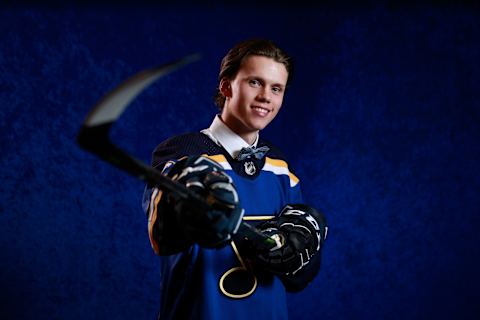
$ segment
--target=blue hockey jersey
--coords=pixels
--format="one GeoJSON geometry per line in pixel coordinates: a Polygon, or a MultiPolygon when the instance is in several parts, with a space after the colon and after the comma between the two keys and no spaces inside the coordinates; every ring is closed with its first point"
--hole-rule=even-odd
{"type": "MultiPolygon", "coordinates": [[[[286,290],[281,280],[272,274],[260,273],[244,273],[248,277],[255,279],[245,279],[246,283],[251,282],[256,284],[252,291],[240,297],[230,293],[227,285],[223,283],[229,270],[243,267],[243,261],[234,243],[221,249],[208,249],[186,242],[178,236],[180,228],[172,217],[174,213],[162,210],[161,205],[162,191],[153,188],[147,190],[149,233],[151,244],[156,253],[160,255],[160,304],[159,319],[250,319],[287,319],[286,290]]],[[[287,203],[302,203],[299,180],[290,169],[285,158],[278,149],[262,139],[258,139],[258,147],[268,146],[269,150],[263,159],[249,158],[242,161],[235,160],[228,152],[205,134],[198,132],[174,137],[160,144],[154,151],[152,165],[160,170],[184,156],[203,155],[218,162],[232,178],[238,192],[241,204],[245,211],[244,220],[253,223],[271,218],[277,214],[287,203]]]]}

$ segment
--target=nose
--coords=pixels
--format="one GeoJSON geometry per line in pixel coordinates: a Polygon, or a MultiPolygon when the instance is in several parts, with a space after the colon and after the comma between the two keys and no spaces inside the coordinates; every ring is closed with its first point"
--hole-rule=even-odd
{"type": "Polygon", "coordinates": [[[258,92],[257,99],[259,102],[270,103],[271,98],[270,95],[270,90],[269,92],[268,88],[264,87],[259,93],[258,92]]]}

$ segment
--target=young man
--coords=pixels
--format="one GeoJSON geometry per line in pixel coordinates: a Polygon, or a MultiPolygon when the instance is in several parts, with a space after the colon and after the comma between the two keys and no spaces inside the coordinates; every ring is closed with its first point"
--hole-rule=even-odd
{"type": "Polygon", "coordinates": [[[154,151],[152,165],[173,179],[185,185],[210,203],[211,209],[203,209],[173,194],[165,194],[156,187],[147,190],[150,241],[154,250],[161,258],[161,301],[159,319],[287,319],[286,291],[300,291],[317,275],[320,263],[320,250],[326,237],[327,228],[324,217],[313,208],[303,204],[298,179],[292,172],[285,158],[277,148],[259,137],[259,131],[263,129],[275,118],[281,107],[285,91],[292,74],[293,67],[291,58],[269,40],[249,40],[237,44],[222,60],[216,103],[221,110],[208,129],[171,138],[159,145],[154,151]],[[274,240],[274,248],[267,248],[243,234],[243,229],[239,227],[243,221],[253,225],[263,234],[274,240]]]}

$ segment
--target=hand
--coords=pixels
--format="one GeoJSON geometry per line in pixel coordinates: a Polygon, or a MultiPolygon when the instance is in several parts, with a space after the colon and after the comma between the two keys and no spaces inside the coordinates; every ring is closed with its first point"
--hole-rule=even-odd
{"type": "Polygon", "coordinates": [[[298,204],[285,206],[277,217],[258,226],[258,229],[269,236],[276,241],[277,245],[273,248],[269,250],[258,250],[256,256],[256,263],[264,269],[273,273],[281,275],[292,275],[304,268],[310,261],[320,250],[326,237],[328,228],[324,217],[315,209],[306,205],[298,204]]]}
{"type": "Polygon", "coordinates": [[[242,220],[243,213],[236,189],[231,178],[224,172],[222,167],[214,161],[202,156],[195,156],[182,159],[173,166],[167,175],[183,184],[188,188],[207,200],[211,206],[211,210],[206,210],[197,206],[191,201],[171,195],[173,201],[178,223],[183,227],[185,237],[190,239],[202,246],[210,248],[218,248],[227,244],[235,233],[242,220]]]}

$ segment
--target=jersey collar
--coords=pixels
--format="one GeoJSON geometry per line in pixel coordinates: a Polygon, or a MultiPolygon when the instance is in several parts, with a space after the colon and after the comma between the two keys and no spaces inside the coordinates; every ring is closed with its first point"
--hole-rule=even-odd
{"type": "Polygon", "coordinates": [[[258,142],[259,137],[258,132],[255,141],[252,145],[249,144],[238,135],[234,132],[221,120],[220,115],[217,115],[214,119],[209,128],[200,131],[205,134],[217,144],[221,146],[229,153],[232,158],[235,158],[242,148],[251,147],[256,147],[258,142]]]}

